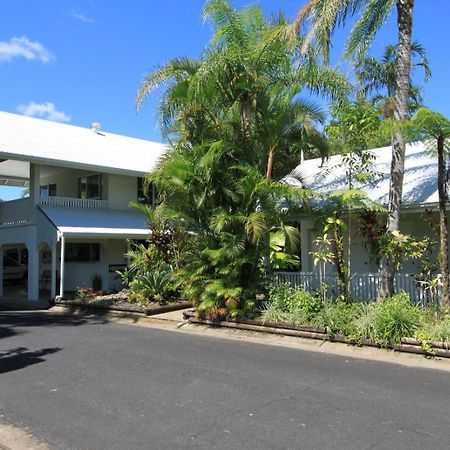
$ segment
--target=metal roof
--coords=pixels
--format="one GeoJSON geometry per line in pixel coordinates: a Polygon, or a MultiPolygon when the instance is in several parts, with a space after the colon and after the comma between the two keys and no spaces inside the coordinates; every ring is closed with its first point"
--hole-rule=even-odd
{"type": "Polygon", "coordinates": [[[101,131],[97,132],[91,129],[8,113],[0,111],[0,160],[10,160],[25,161],[49,165],[103,171],[101,172],[126,174],[140,176],[152,171],[161,157],[167,150],[167,146],[162,144],[101,131]]]}
{"type": "Polygon", "coordinates": [[[113,237],[126,239],[127,238],[145,238],[149,233],[149,225],[146,221],[145,217],[141,212],[133,210],[121,210],[78,208],[68,208],[45,206],[40,206],[40,208],[61,234],[70,235],[74,237],[113,237]]]}
{"type": "MultiPolygon", "coordinates": [[[[424,142],[411,144],[407,144],[406,149],[405,167],[402,202],[404,206],[424,205],[438,202],[437,179],[437,157],[430,155],[424,142]]],[[[348,189],[348,180],[345,173],[346,169],[342,161],[342,155],[336,155],[331,157],[322,164],[321,158],[306,160],[299,165],[281,181],[294,186],[304,187],[319,193],[328,194],[338,191],[348,189]]],[[[377,174],[376,181],[370,184],[356,185],[355,188],[365,191],[370,199],[381,204],[386,205],[388,201],[390,176],[390,170],[392,155],[392,146],[371,150],[376,158],[372,169],[377,174]]]]}

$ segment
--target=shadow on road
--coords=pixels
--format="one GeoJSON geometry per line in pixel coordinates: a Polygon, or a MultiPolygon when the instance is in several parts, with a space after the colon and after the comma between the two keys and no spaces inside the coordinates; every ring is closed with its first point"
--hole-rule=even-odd
{"type": "Polygon", "coordinates": [[[26,348],[22,347],[8,350],[4,352],[0,352],[0,374],[21,369],[25,367],[45,361],[44,356],[55,353],[63,349],[59,347],[49,348],[34,351],[30,351],[26,348]]]}
{"type": "Polygon", "coordinates": [[[23,333],[22,328],[48,326],[62,326],[69,327],[97,323],[104,323],[107,321],[102,319],[94,321],[82,316],[69,315],[56,313],[56,314],[41,312],[30,311],[28,312],[0,312],[0,339],[23,333]]]}

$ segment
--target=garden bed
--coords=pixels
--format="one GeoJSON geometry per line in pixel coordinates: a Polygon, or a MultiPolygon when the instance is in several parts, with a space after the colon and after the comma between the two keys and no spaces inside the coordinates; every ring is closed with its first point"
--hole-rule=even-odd
{"type": "MultiPolygon", "coordinates": [[[[340,334],[332,335],[327,334],[326,329],[321,327],[301,326],[287,324],[264,322],[253,320],[247,320],[229,319],[225,321],[215,321],[197,316],[194,310],[184,311],[184,317],[189,323],[220,327],[230,328],[289,336],[307,338],[335,342],[345,343],[349,345],[366,346],[389,349],[402,352],[418,354],[430,357],[430,353],[425,351],[419,341],[413,338],[402,338],[401,343],[397,344],[382,346],[368,339],[363,339],[359,342],[350,341],[346,336],[340,334]]],[[[446,358],[450,358],[450,349],[448,344],[440,342],[430,342],[429,346],[433,352],[431,356],[436,356],[446,358]]]]}
{"type": "Polygon", "coordinates": [[[120,293],[91,297],[93,298],[76,299],[63,299],[55,300],[55,305],[77,308],[90,309],[108,311],[114,311],[138,313],[149,315],[161,314],[167,312],[184,309],[192,306],[192,303],[184,300],[173,300],[175,301],[161,303],[157,302],[149,302],[144,305],[137,303],[131,303],[127,301],[127,295],[122,292],[118,292],[120,293]]]}

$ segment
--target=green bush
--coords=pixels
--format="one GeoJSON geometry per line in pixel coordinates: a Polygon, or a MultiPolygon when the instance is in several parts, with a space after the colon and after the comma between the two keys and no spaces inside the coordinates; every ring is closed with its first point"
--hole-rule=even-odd
{"type": "Polygon", "coordinates": [[[307,292],[303,290],[296,290],[294,296],[292,300],[292,304],[293,310],[299,310],[303,311],[306,316],[308,321],[312,320],[322,309],[324,305],[321,299],[318,295],[307,292]]]}
{"type": "MultiPolygon", "coordinates": [[[[429,323],[425,328],[420,328],[424,322],[426,314],[419,308],[412,305],[409,297],[406,293],[402,292],[380,303],[365,304],[361,303],[347,304],[343,302],[322,302],[318,295],[293,288],[287,285],[279,285],[270,287],[269,299],[260,315],[263,322],[273,322],[288,323],[297,325],[306,324],[326,328],[328,336],[342,334],[355,341],[359,341],[364,338],[369,339],[384,346],[391,344],[399,344],[402,337],[415,337],[420,329],[420,340],[424,342],[435,340],[439,341],[450,342],[450,318],[433,323],[429,323]]],[[[432,316],[428,314],[430,321],[432,316]]]]}
{"type": "Polygon", "coordinates": [[[174,293],[174,288],[172,278],[172,268],[168,265],[159,264],[155,269],[155,270],[137,274],[134,279],[129,284],[131,291],[135,296],[135,300],[141,303],[151,299],[161,303],[168,299],[174,293]]]}
{"type": "Polygon", "coordinates": [[[408,294],[401,292],[386,300],[380,303],[374,303],[363,307],[360,314],[355,320],[355,334],[351,337],[365,338],[369,339],[384,346],[390,344],[399,344],[402,337],[413,337],[421,325],[422,321],[422,315],[420,309],[412,305],[408,294]]]}
{"type": "Polygon", "coordinates": [[[377,314],[376,303],[371,303],[367,304],[362,304],[361,307],[360,314],[355,318],[354,322],[355,328],[355,333],[349,337],[355,341],[361,341],[361,339],[369,339],[375,342],[377,341],[376,316],[377,314]]]}
{"type": "Polygon", "coordinates": [[[396,344],[400,343],[402,337],[413,337],[416,331],[421,326],[421,317],[420,310],[411,304],[409,296],[406,293],[402,292],[388,299],[383,302],[376,305],[375,323],[376,335],[376,341],[382,345],[391,344],[396,344]]]}
{"type": "Polygon", "coordinates": [[[261,318],[263,322],[281,322],[294,324],[298,325],[311,323],[323,307],[321,299],[316,295],[300,289],[293,288],[288,285],[271,285],[269,292],[269,299],[262,311],[261,318]]]}
{"type": "Polygon", "coordinates": [[[348,336],[354,335],[356,331],[355,318],[358,314],[361,308],[361,305],[357,303],[353,304],[349,304],[340,301],[336,302],[329,302],[325,303],[323,308],[312,323],[317,326],[325,327],[329,336],[332,336],[338,334],[342,334],[348,336]]]}
{"type": "Polygon", "coordinates": [[[450,317],[446,317],[445,319],[436,323],[428,323],[418,330],[416,332],[414,337],[421,343],[424,350],[431,354],[435,353],[434,352],[430,344],[432,342],[441,342],[450,344],[450,317]]]}

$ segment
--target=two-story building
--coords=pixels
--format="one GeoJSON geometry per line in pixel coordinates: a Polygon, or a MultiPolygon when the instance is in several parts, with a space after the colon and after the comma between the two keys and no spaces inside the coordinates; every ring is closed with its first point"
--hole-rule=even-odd
{"type": "Polygon", "coordinates": [[[128,239],[145,239],[149,231],[149,225],[141,213],[128,207],[131,202],[153,202],[156,194],[150,190],[148,198],[142,192],[142,181],[146,174],[153,170],[167,149],[164,145],[144,140],[103,132],[98,124],[85,128],[7,113],[0,111],[0,185],[23,187],[28,193],[24,198],[0,203],[0,298],[4,295],[6,265],[18,259],[17,264],[24,266],[23,279],[29,300],[38,300],[40,289],[48,289],[47,297],[54,298],[85,285],[92,286],[94,278],[101,283],[102,290],[108,291],[120,288],[120,282],[115,269],[125,266],[128,239]]]}

